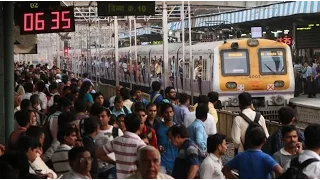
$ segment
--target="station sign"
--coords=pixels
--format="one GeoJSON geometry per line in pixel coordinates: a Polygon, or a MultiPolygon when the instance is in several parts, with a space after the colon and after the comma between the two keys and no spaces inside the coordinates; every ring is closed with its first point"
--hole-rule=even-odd
{"type": "Polygon", "coordinates": [[[262,36],[262,27],[251,27],[251,37],[254,38],[261,38],[262,36]]]}
{"type": "Polygon", "coordinates": [[[283,37],[278,38],[280,39],[277,39],[281,42],[286,44],[290,46],[292,45],[292,37],[288,37],[287,35],[283,37]]]}
{"type": "Polygon", "coordinates": [[[125,16],[154,15],[155,13],[155,1],[97,1],[98,7],[98,16],[125,16]]]}

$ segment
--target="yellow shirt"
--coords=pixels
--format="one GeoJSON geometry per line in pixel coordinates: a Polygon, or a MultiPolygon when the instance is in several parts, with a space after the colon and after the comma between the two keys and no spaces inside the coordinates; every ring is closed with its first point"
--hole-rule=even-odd
{"type": "MultiPolygon", "coordinates": [[[[218,115],[216,109],[214,107],[213,103],[209,102],[208,106],[209,110],[209,115],[210,113],[213,117],[217,125],[218,119],[218,115]]],[[[194,110],[195,110],[198,105],[197,103],[193,106],[194,110]]]]}

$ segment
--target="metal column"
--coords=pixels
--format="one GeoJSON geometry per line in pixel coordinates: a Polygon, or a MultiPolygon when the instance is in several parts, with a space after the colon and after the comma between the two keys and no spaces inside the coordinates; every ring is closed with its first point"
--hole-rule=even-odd
{"type": "Polygon", "coordinates": [[[164,65],[163,74],[162,76],[164,88],[165,88],[168,86],[170,86],[170,83],[168,75],[170,75],[167,73],[170,73],[168,57],[168,34],[167,11],[167,2],[165,1],[163,1],[162,6],[163,18],[162,22],[163,38],[163,61],[164,65]]]}
{"type": "Polygon", "coordinates": [[[60,38],[59,34],[55,34],[57,35],[57,63],[56,65],[59,69],[60,67],[60,38]]]}
{"type": "Polygon", "coordinates": [[[192,39],[191,33],[192,35],[191,28],[191,14],[190,1],[188,1],[188,18],[189,34],[189,61],[191,64],[191,78],[190,76],[191,84],[190,82],[191,89],[190,87],[191,95],[191,104],[193,104],[193,98],[194,94],[193,87],[194,81],[193,77],[194,67],[194,62],[192,56],[192,41],[191,37],[192,39]]]}
{"type": "Polygon", "coordinates": [[[115,78],[116,82],[116,86],[119,86],[119,60],[118,45],[118,23],[117,16],[115,16],[114,21],[114,36],[115,52],[115,62],[116,62],[115,66],[116,74],[115,78]]]}
{"type": "Polygon", "coordinates": [[[183,92],[185,92],[186,83],[185,78],[186,80],[186,75],[185,58],[185,33],[184,18],[185,18],[184,11],[184,1],[182,1],[182,4],[181,9],[182,9],[181,13],[181,17],[182,33],[181,31],[182,35],[182,57],[183,63],[182,61],[183,66],[182,64],[183,72],[183,89],[181,85],[182,91],[183,92]]]}
{"type": "Polygon", "coordinates": [[[14,100],[14,57],[13,36],[14,14],[14,7],[13,2],[4,2],[3,5],[3,37],[4,43],[3,41],[4,47],[3,45],[4,55],[4,78],[5,84],[4,88],[5,96],[4,101],[5,119],[5,139],[8,140],[10,136],[14,129],[14,109],[12,101],[14,100]]]}
{"type": "Polygon", "coordinates": [[[132,56],[132,20],[130,15],[129,18],[129,37],[130,41],[129,39],[130,47],[129,45],[130,49],[129,52],[130,52],[128,60],[129,60],[129,67],[131,67],[127,70],[129,70],[129,75],[130,89],[132,89],[132,77],[133,73],[132,70],[133,72],[132,61],[133,57],[132,56]]]}

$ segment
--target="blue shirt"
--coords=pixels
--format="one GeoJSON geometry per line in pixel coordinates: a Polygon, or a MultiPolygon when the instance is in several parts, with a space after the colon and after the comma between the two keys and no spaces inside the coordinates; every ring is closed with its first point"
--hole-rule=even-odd
{"type": "Polygon", "coordinates": [[[144,98],[140,101],[137,101],[136,99],[132,102],[142,102],[146,108],[146,106],[147,106],[149,102],[145,99],[144,98]]]}
{"type": "Polygon", "coordinates": [[[178,107],[177,105],[175,109],[174,107],[174,111],[175,117],[177,122],[180,122],[179,125],[180,123],[183,124],[185,116],[187,116],[188,112],[189,114],[190,112],[187,106],[183,105],[179,105],[178,107]]]}
{"type": "Polygon", "coordinates": [[[248,150],[241,153],[239,154],[226,164],[226,166],[232,169],[235,169],[239,171],[239,178],[242,179],[270,179],[270,174],[273,170],[274,167],[279,164],[272,158],[272,157],[265,153],[264,153],[260,150],[248,150]]]}
{"type": "Polygon", "coordinates": [[[84,101],[87,102],[91,103],[92,105],[94,103],[92,95],[90,93],[86,93],[83,98],[84,101]]]}
{"type": "Polygon", "coordinates": [[[197,119],[196,120],[192,122],[192,124],[188,126],[187,130],[190,138],[197,144],[199,148],[202,152],[206,152],[207,150],[207,137],[208,137],[205,130],[205,126],[203,122],[201,120],[197,119]]]}
{"type": "Polygon", "coordinates": [[[120,111],[115,108],[112,109],[112,114],[116,116],[117,117],[121,114],[125,115],[131,114],[132,113],[130,109],[131,108],[126,107],[128,106],[123,106],[123,107],[120,111]],[[124,110],[125,107],[127,110],[127,114],[126,113],[124,110]]]}
{"type": "MultiPolygon", "coordinates": [[[[160,94],[155,100],[153,103],[157,105],[164,99],[162,95],[160,94]]],[[[151,95],[150,99],[151,103],[153,99],[158,93],[159,95],[159,92],[152,92],[151,95]]]]}
{"type": "Polygon", "coordinates": [[[174,162],[178,154],[178,149],[172,145],[166,133],[168,133],[167,132],[169,128],[163,123],[165,122],[160,122],[158,126],[156,128],[156,133],[158,141],[158,146],[162,146],[164,149],[164,151],[159,153],[161,153],[161,166],[163,166],[167,169],[172,170],[174,165],[174,162]]]}

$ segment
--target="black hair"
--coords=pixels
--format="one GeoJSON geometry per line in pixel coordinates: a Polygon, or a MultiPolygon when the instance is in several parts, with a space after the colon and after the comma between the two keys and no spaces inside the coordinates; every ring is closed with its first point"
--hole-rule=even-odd
{"type": "MultiPolygon", "coordinates": [[[[117,117],[113,114],[110,115],[110,119],[108,123],[108,124],[113,126],[116,121],[117,117]]],[[[120,116],[120,115],[119,114],[119,116],[120,116]]]]}
{"type": "Polygon", "coordinates": [[[173,107],[173,105],[169,103],[165,103],[163,101],[160,105],[160,113],[162,114],[167,110],[165,109],[172,108],[172,110],[174,110],[173,107]]]}
{"type": "Polygon", "coordinates": [[[84,119],[84,121],[82,125],[81,124],[82,128],[80,129],[83,129],[85,133],[89,134],[94,133],[99,126],[99,120],[98,118],[94,116],[90,116],[90,117],[84,119]]]}
{"type": "Polygon", "coordinates": [[[39,139],[44,132],[42,128],[38,126],[31,126],[27,129],[26,134],[26,136],[32,137],[36,139],[39,139]]]}
{"type": "Polygon", "coordinates": [[[118,103],[123,101],[123,98],[120,96],[116,96],[114,102],[114,103],[118,103]]]}
{"type": "Polygon", "coordinates": [[[252,102],[252,97],[250,93],[246,92],[243,92],[239,94],[238,97],[239,101],[239,105],[246,106],[251,106],[252,102]]]}
{"type": "Polygon", "coordinates": [[[96,103],[94,103],[91,107],[90,114],[94,116],[98,116],[104,111],[106,111],[107,116],[110,117],[111,113],[109,109],[107,109],[100,104],[96,103]]]}
{"type": "Polygon", "coordinates": [[[30,100],[32,105],[34,105],[40,102],[40,99],[38,94],[33,94],[32,96],[31,94],[30,100]]]}
{"type": "Polygon", "coordinates": [[[305,144],[307,148],[308,149],[316,149],[320,148],[320,125],[318,124],[310,124],[304,131],[305,140],[305,144]]]}
{"type": "Polygon", "coordinates": [[[41,146],[40,142],[38,141],[40,140],[32,137],[26,136],[21,136],[18,140],[16,144],[17,145],[17,149],[18,151],[23,153],[27,153],[29,149],[34,150],[32,149],[40,148],[41,146]]]}
{"type": "Polygon", "coordinates": [[[28,125],[30,121],[30,118],[28,110],[19,110],[21,111],[17,111],[15,114],[15,118],[17,122],[20,127],[24,127],[28,125]]]}
{"type": "Polygon", "coordinates": [[[198,104],[204,103],[202,104],[208,104],[209,102],[209,97],[205,95],[199,95],[198,98],[198,104]]]}
{"type": "Polygon", "coordinates": [[[181,104],[185,104],[189,99],[190,101],[190,96],[189,95],[185,93],[181,93],[179,97],[179,101],[181,104]]]}
{"type": "Polygon", "coordinates": [[[24,88],[26,93],[32,93],[33,92],[33,88],[34,88],[32,83],[28,82],[24,84],[24,88]]]}
{"type": "Polygon", "coordinates": [[[128,89],[126,88],[121,88],[120,90],[120,94],[124,100],[130,99],[130,93],[128,89]]]}
{"type": "Polygon", "coordinates": [[[293,132],[291,131],[296,131],[298,134],[297,128],[293,125],[284,125],[286,126],[282,126],[281,129],[281,134],[283,138],[287,133],[293,132]]]}
{"type": "Polygon", "coordinates": [[[83,78],[87,78],[88,77],[88,73],[83,73],[83,78]]]}
{"type": "Polygon", "coordinates": [[[169,87],[166,87],[165,92],[166,97],[167,95],[167,93],[168,95],[173,88],[175,91],[175,88],[171,86],[167,86],[169,87]]]}
{"type": "Polygon", "coordinates": [[[153,103],[149,103],[146,107],[146,111],[147,110],[152,107],[157,105],[153,103]]]}
{"type": "Polygon", "coordinates": [[[84,100],[80,99],[76,99],[74,103],[74,107],[77,112],[86,112],[86,108],[84,100]]]}
{"type": "Polygon", "coordinates": [[[219,94],[216,92],[213,91],[208,93],[209,100],[212,104],[213,103],[217,102],[219,98],[219,94]]]}
{"type": "Polygon", "coordinates": [[[20,104],[20,109],[22,110],[26,110],[32,107],[31,101],[28,99],[23,99],[20,104]]]}
{"type": "Polygon", "coordinates": [[[116,121],[119,122],[119,120],[121,117],[125,118],[126,116],[127,115],[121,114],[116,117],[116,121]]]}
{"type": "Polygon", "coordinates": [[[62,110],[60,109],[63,107],[71,106],[72,104],[72,103],[68,98],[64,97],[60,97],[58,103],[58,109],[62,110]]]}
{"type": "Polygon", "coordinates": [[[68,153],[68,157],[69,161],[75,161],[79,155],[87,151],[87,152],[91,153],[90,152],[86,147],[75,147],[71,149],[68,153]]]}
{"type": "Polygon", "coordinates": [[[70,123],[71,123],[76,120],[76,117],[74,113],[70,112],[65,112],[61,113],[58,117],[58,125],[59,129],[64,127],[70,123]]]}
{"type": "Polygon", "coordinates": [[[93,97],[95,101],[99,96],[105,97],[104,96],[101,92],[97,92],[93,95],[95,96],[93,97]]]}
{"type": "Polygon", "coordinates": [[[206,104],[198,104],[198,107],[197,105],[195,116],[196,114],[196,118],[201,120],[203,119],[207,119],[207,115],[209,111],[208,105],[206,104]]]}
{"type": "Polygon", "coordinates": [[[133,113],[128,115],[127,115],[124,120],[124,121],[126,128],[127,131],[134,133],[140,129],[141,120],[138,114],[137,113],[133,113]]]}
{"type": "Polygon", "coordinates": [[[85,95],[88,91],[90,87],[91,86],[92,86],[91,82],[90,81],[87,81],[83,82],[83,83],[79,91],[79,96],[78,97],[79,99],[83,99],[85,95]]]}
{"type": "Polygon", "coordinates": [[[213,153],[217,150],[218,146],[218,145],[222,144],[225,139],[226,139],[226,135],[220,134],[221,133],[217,133],[213,135],[209,135],[207,139],[207,152],[209,153],[213,153]]]}
{"type": "Polygon", "coordinates": [[[76,133],[77,135],[77,131],[78,132],[76,128],[69,124],[61,128],[59,126],[59,129],[57,135],[57,139],[60,143],[61,145],[64,141],[64,137],[66,136],[70,136],[72,133],[76,133]]]}
{"type": "Polygon", "coordinates": [[[135,92],[132,88],[132,90],[130,90],[130,95],[131,97],[135,96],[135,92]]]}
{"type": "Polygon", "coordinates": [[[294,117],[294,111],[291,107],[285,106],[287,107],[281,107],[278,112],[279,116],[279,121],[280,119],[281,124],[286,125],[290,124],[292,120],[294,117]]]}
{"type": "Polygon", "coordinates": [[[56,84],[50,84],[49,87],[49,92],[52,93],[52,91],[58,88],[56,84]]]}
{"type": "Polygon", "coordinates": [[[68,90],[72,91],[71,90],[71,87],[69,86],[64,86],[63,88],[63,92],[67,91],[68,90]]]}
{"type": "Polygon", "coordinates": [[[46,87],[45,88],[45,83],[42,81],[38,81],[37,84],[37,88],[38,92],[43,92],[44,91],[46,87]]]}
{"type": "Polygon", "coordinates": [[[157,81],[153,81],[151,87],[152,85],[152,90],[155,91],[159,91],[161,88],[161,83],[157,81]]]}
{"type": "Polygon", "coordinates": [[[256,126],[246,130],[245,137],[245,144],[246,144],[248,148],[257,147],[261,145],[265,142],[266,136],[266,135],[263,128],[259,125],[256,126]]]}
{"type": "Polygon", "coordinates": [[[142,91],[140,87],[136,86],[134,89],[135,93],[138,91],[142,91]]]}
{"type": "Polygon", "coordinates": [[[179,134],[181,138],[189,138],[188,132],[186,127],[183,125],[175,125],[171,127],[170,127],[167,132],[168,135],[170,132],[173,137],[177,137],[179,134]]]}
{"type": "Polygon", "coordinates": [[[145,104],[142,102],[135,102],[134,105],[133,109],[136,111],[136,109],[145,109],[145,104]]]}

